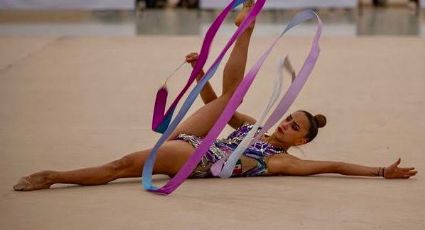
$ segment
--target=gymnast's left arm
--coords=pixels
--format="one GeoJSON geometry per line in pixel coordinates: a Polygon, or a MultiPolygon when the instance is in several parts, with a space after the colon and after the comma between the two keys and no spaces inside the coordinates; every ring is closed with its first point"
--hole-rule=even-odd
{"type": "Polygon", "coordinates": [[[356,164],[332,161],[317,161],[296,159],[283,156],[273,156],[269,158],[268,165],[268,172],[273,175],[287,175],[304,176],[328,173],[335,173],[343,175],[356,176],[381,177],[388,179],[394,179],[398,178],[407,179],[418,174],[414,167],[399,167],[401,159],[386,167],[372,167],[356,164]]]}

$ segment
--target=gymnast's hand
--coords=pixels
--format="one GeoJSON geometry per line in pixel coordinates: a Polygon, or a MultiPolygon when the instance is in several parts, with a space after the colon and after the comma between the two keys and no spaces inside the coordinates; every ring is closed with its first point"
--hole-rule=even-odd
{"type": "Polygon", "coordinates": [[[191,64],[192,67],[195,67],[197,61],[199,57],[198,53],[192,52],[193,53],[189,53],[187,56],[186,54],[186,62],[191,64]]]}
{"type": "Polygon", "coordinates": [[[387,179],[393,179],[400,178],[407,179],[411,177],[411,176],[415,176],[417,173],[417,172],[414,167],[405,167],[407,168],[398,167],[401,161],[400,157],[396,162],[387,167],[385,167],[384,176],[387,179]]]}
{"type": "MultiPolygon", "coordinates": [[[[194,68],[199,57],[198,53],[193,52],[186,55],[186,62],[191,64],[192,68],[194,68]]],[[[196,78],[198,80],[200,80],[205,74],[205,73],[202,69],[196,78]]]]}

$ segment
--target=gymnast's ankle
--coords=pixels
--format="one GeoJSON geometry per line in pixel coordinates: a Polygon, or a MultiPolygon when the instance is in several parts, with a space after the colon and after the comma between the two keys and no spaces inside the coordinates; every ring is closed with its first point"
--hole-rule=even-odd
{"type": "MultiPolygon", "coordinates": [[[[235,21],[235,25],[239,27],[248,14],[249,10],[251,9],[255,2],[254,0],[249,0],[245,1],[241,10],[236,17],[235,21]]],[[[255,24],[255,19],[248,28],[248,29],[252,30],[254,28],[255,24]]]]}

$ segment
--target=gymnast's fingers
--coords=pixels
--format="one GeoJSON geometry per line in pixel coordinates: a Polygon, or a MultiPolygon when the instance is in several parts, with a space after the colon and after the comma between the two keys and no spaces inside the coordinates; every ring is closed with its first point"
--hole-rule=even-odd
{"type": "Polygon", "coordinates": [[[186,58],[193,58],[198,56],[198,54],[194,52],[189,53],[187,56],[186,54],[186,58]]]}
{"type": "Polygon", "coordinates": [[[186,58],[186,62],[190,63],[194,62],[198,60],[198,56],[196,55],[188,55],[186,58]]]}
{"type": "Polygon", "coordinates": [[[416,169],[411,167],[409,168],[398,168],[401,170],[405,172],[406,172],[416,169]]]}
{"type": "Polygon", "coordinates": [[[417,174],[417,171],[410,171],[406,173],[406,175],[413,176],[417,174]]]}
{"type": "Polygon", "coordinates": [[[188,61],[192,59],[192,56],[190,54],[186,56],[186,61],[188,61]]]}
{"type": "Polygon", "coordinates": [[[398,159],[398,160],[391,165],[392,166],[396,167],[397,166],[401,163],[401,158],[398,159]]]}

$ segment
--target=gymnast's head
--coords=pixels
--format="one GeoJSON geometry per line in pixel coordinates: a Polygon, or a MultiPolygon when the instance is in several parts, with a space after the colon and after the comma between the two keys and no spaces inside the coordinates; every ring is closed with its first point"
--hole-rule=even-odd
{"type": "Polygon", "coordinates": [[[325,116],[321,114],[318,114],[314,116],[310,113],[304,110],[300,110],[293,113],[288,116],[280,123],[275,131],[272,135],[273,139],[277,140],[281,145],[283,147],[288,148],[292,146],[298,146],[310,142],[317,136],[319,128],[325,127],[327,121],[325,116]]]}

